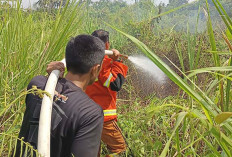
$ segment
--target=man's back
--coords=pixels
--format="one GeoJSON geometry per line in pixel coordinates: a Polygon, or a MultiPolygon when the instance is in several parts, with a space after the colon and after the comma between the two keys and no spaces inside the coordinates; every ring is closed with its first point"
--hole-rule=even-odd
{"type": "MultiPolygon", "coordinates": [[[[99,147],[100,141],[100,133],[102,129],[103,119],[103,113],[101,108],[95,103],[78,87],[71,82],[65,79],[59,80],[57,85],[56,90],[58,94],[54,99],[52,114],[51,137],[51,157],[66,157],[71,156],[71,152],[75,156],[85,157],[89,157],[96,156],[99,147]]],[[[29,94],[26,98],[26,109],[23,122],[19,136],[19,138],[24,137],[24,141],[31,143],[36,149],[37,146],[38,126],[41,104],[42,99],[35,95],[29,94]]],[[[28,89],[32,88],[33,85],[40,89],[44,90],[47,78],[43,76],[37,76],[29,83],[28,89]]],[[[18,144],[16,150],[20,150],[20,144],[18,144]]],[[[20,154],[18,151],[16,156],[20,154]]]]}

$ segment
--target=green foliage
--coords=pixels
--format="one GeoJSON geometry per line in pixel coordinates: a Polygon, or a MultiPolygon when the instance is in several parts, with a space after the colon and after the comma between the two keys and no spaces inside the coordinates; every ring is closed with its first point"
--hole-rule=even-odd
{"type": "MultiPolygon", "coordinates": [[[[66,44],[70,37],[76,35],[82,22],[81,16],[83,15],[81,11],[81,6],[73,2],[72,5],[57,9],[55,15],[47,12],[33,11],[23,11],[19,6],[20,2],[16,2],[18,7],[14,6],[11,8],[6,8],[5,10],[1,10],[0,14],[1,18],[0,29],[0,67],[1,71],[0,74],[1,78],[0,83],[2,87],[0,90],[1,95],[0,98],[0,127],[1,133],[8,135],[13,135],[17,136],[19,131],[22,120],[25,107],[24,102],[26,92],[25,91],[27,85],[31,79],[33,77],[40,74],[45,74],[45,70],[46,64],[53,60],[59,60],[63,58],[66,44]]],[[[4,148],[0,155],[4,157],[8,150],[8,143],[0,140],[0,144],[4,148]]],[[[4,141],[9,141],[10,136],[6,136],[4,141]]]]}
{"type": "Polygon", "coordinates": [[[184,4],[188,3],[188,0],[170,0],[169,3],[169,5],[176,7],[184,4]]]}
{"type": "MultiPolygon", "coordinates": [[[[229,40],[232,40],[232,35],[229,30],[228,28],[226,31],[226,34],[229,40]]],[[[231,27],[231,26],[230,25],[230,27],[231,27]]]]}
{"type": "Polygon", "coordinates": [[[229,118],[232,117],[232,112],[224,112],[220,114],[215,117],[215,121],[219,124],[220,124],[225,121],[229,118]]]}
{"type": "MultiPolygon", "coordinates": [[[[229,136],[224,135],[221,131],[217,130],[213,124],[212,118],[211,116],[215,117],[220,110],[213,102],[209,97],[207,97],[205,93],[198,87],[192,82],[190,82],[192,86],[193,86],[199,90],[199,92],[195,91],[187,82],[185,82],[177,75],[157,56],[144,44],[132,36],[129,35],[121,31],[116,28],[111,26],[113,28],[127,37],[131,40],[140,48],[142,52],[150,58],[167,76],[181,88],[191,97],[197,102],[201,104],[201,106],[200,106],[205,113],[206,118],[207,117],[208,121],[204,120],[203,124],[207,124],[205,126],[208,131],[209,128],[211,134],[216,140],[223,150],[228,156],[232,155],[230,150],[232,145],[230,144],[232,141],[229,137],[229,136]],[[221,134],[222,135],[220,140],[218,136],[221,134]]],[[[212,50],[215,51],[216,49],[216,44],[210,17],[209,13],[209,9],[207,1],[206,1],[208,12],[207,17],[208,15],[208,29],[212,50]]],[[[179,127],[180,123],[183,119],[186,114],[185,112],[181,112],[184,114],[181,114],[179,120],[177,120],[176,126],[173,132],[165,146],[161,154],[161,156],[166,156],[170,143],[172,139],[175,134],[177,127],[179,127]]],[[[230,124],[228,123],[227,122],[224,126],[226,130],[229,135],[232,133],[232,128],[230,124]]],[[[218,54],[214,54],[214,60],[216,65],[220,65],[219,58],[218,54]]],[[[223,89],[220,88],[220,94],[223,89]]],[[[180,148],[178,148],[178,151],[180,151],[180,148]]],[[[190,63],[190,69],[191,67],[192,63],[191,65],[190,63]]],[[[203,116],[199,117],[197,118],[203,118],[201,117],[203,116]]]]}
{"type": "Polygon", "coordinates": [[[41,9],[49,10],[59,8],[60,6],[64,7],[69,0],[37,0],[39,1],[35,2],[34,6],[36,6],[36,5],[41,9]]]}

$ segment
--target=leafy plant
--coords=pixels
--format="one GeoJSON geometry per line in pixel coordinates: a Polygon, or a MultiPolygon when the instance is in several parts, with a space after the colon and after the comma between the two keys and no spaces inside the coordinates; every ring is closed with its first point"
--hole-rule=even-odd
{"type": "MultiPolygon", "coordinates": [[[[205,93],[195,84],[189,79],[190,85],[181,78],[171,69],[156,55],[144,44],[136,38],[125,33],[112,26],[111,27],[113,28],[124,35],[137,45],[145,55],[151,59],[165,74],[183,90],[196,101],[204,112],[206,117],[207,117],[207,121],[203,120],[202,117],[196,117],[198,118],[202,121],[202,125],[207,128],[207,129],[210,133],[216,140],[223,150],[228,156],[231,156],[232,140],[227,136],[220,130],[218,130],[213,121],[214,117],[216,117],[221,111],[205,93]],[[197,91],[195,89],[196,87],[197,91]]],[[[170,143],[170,141],[174,135],[178,126],[180,125],[180,123],[184,118],[186,114],[186,113],[183,112],[176,125],[176,128],[174,129],[169,141],[166,144],[166,145],[161,154],[161,156],[166,156],[170,143]]],[[[212,31],[213,29],[212,28],[210,16],[208,16],[208,30],[211,43],[212,47],[212,50],[215,51],[216,50],[216,46],[214,36],[212,31]]],[[[232,132],[232,127],[230,123],[226,123],[223,127],[224,127],[229,136],[232,132]]],[[[214,55],[215,64],[220,66],[218,55],[214,55]]],[[[208,5],[207,0],[206,3],[208,5]]],[[[214,151],[216,151],[215,148],[214,151]]]]}

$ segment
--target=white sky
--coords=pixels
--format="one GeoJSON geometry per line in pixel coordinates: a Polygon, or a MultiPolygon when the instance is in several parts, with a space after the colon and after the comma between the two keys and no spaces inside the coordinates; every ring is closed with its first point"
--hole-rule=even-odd
{"type": "Polygon", "coordinates": [[[22,2],[23,8],[27,8],[31,6],[33,6],[34,3],[38,1],[39,0],[22,0],[22,2]]]}

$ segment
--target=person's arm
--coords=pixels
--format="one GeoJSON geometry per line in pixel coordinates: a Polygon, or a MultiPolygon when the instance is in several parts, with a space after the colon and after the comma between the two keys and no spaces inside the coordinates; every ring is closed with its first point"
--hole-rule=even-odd
{"type": "Polygon", "coordinates": [[[95,114],[91,116],[84,120],[84,122],[81,122],[81,125],[77,132],[72,144],[71,150],[72,154],[76,157],[97,157],[100,145],[102,129],[103,125],[103,120],[104,118],[102,110],[99,106],[99,108],[97,111],[93,111],[95,114]]]}
{"type": "Polygon", "coordinates": [[[119,54],[121,54],[116,50],[114,49],[112,50],[113,52],[115,54],[110,57],[113,61],[112,63],[106,63],[106,64],[103,68],[99,75],[99,79],[103,85],[104,86],[111,89],[113,91],[119,91],[121,88],[125,80],[126,74],[127,76],[128,67],[120,61],[118,59],[119,54]]]}
{"type": "Polygon", "coordinates": [[[52,61],[54,62],[50,62],[47,66],[46,72],[50,75],[50,73],[54,70],[60,70],[60,76],[58,77],[63,78],[64,73],[65,69],[65,65],[60,61],[52,61]]]}

